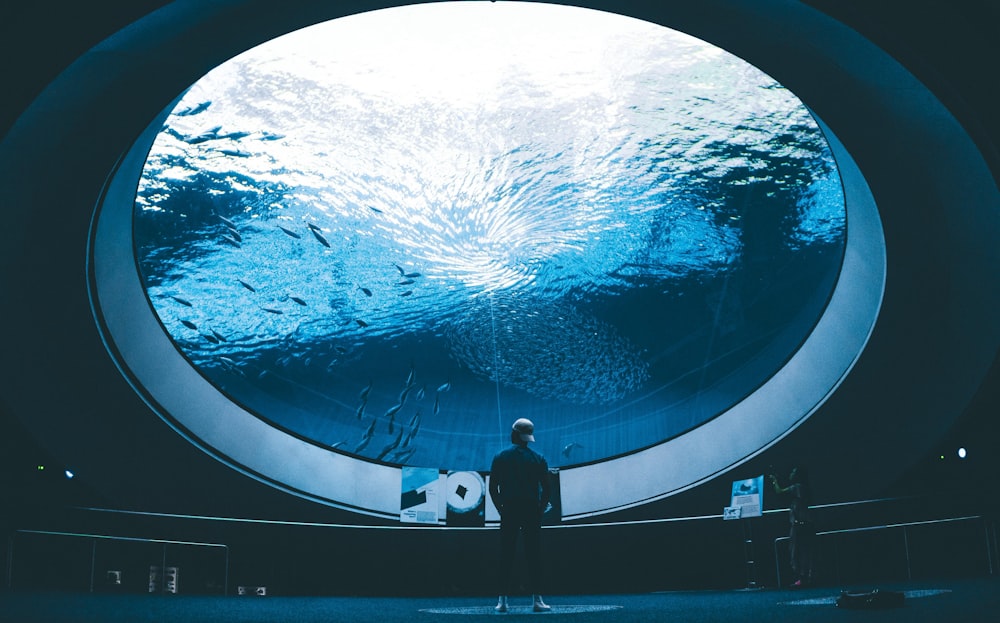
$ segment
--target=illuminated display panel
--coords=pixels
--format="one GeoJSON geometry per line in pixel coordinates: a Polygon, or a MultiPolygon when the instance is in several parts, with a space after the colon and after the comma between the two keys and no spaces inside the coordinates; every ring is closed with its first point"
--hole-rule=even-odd
{"type": "Polygon", "coordinates": [[[645,22],[588,10],[542,5],[465,3],[406,7],[347,17],[289,34],[246,52],[205,76],[183,96],[157,134],[140,179],[134,214],[135,254],[151,307],[179,352],[226,397],[267,424],[328,451],[396,465],[485,470],[516,416],[535,420],[539,449],[561,468],[597,462],[637,452],[696,429],[747,397],[774,375],[812,332],[836,285],[847,236],[844,194],[830,147],[816,122],[794,95],[745,62],[694,38],[645,22]]]}

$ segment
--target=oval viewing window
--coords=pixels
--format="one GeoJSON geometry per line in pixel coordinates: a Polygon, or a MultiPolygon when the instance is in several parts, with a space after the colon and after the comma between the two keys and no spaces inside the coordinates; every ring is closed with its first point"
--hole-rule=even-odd
{"type": "MultiPolygon", "coordinates": [[[[230,407],[219,410],[183,407],[193,396],[157,399],[170,418],[201,442],[233,458],[222,422],[228,409],[252,416],[254,433],[290,440],[316,457],[361,458],[361,465],[437,467],[442,470],[487,470],[517,416],[535,421],[538,450],[563,471],[615,462],[694,432],[763,388],[809,338],[835,292],[847,243],[845,195],[833,150],[811,113],[793,94],[758,69],[714,46],[658,25],[597,11],[531,3],[439,3],[381,10],[337,19],[282,36],[233,58],[194,83],[156,129],[130,210],[135,259],[149,304],[177,356],[230,407]]],[[[306,476],[290,476],[274,448],[257,437],[255,450],[233,460],[270,479],[346,506],[371,509],[373,505],[310,489],[306,476]]],[[[152,390],[124,346],[126,365],[152,390]]],[[[813,408],[831,387],[825,386],[805,409],[813,408]]]]}

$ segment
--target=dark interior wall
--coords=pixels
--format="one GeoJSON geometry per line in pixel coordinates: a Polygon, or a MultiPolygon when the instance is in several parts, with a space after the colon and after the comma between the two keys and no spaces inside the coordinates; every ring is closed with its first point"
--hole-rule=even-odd
{"type": "MultiPolygon", "coordinates": [[[[125,506],[138,509],[337,523],[368,522],[351,514],[312,503],[271,488],[218,464],[157,420],[151,427],[161,430],[167,460],[145,465],[143,447],[129,447],[129,431],[117,431],[118,459],[104,469],[130,471],[146,486],[118,485],[116,474],[84,474],[78,482],[68,482],[59,475],[67,457],[36,431],[23,426],[22,415],[0,398],[3,438],[2,486],[31,509],[15,519],[5,515],[8,525],[66,527],[56,509],[65,504],[125,506]],[[197,478],[179,473],[190,469],[205,475],[197,478]],[[45,475],[36,470],[38,463],[48,463],[45,475]],[[197,479],[197,492],[187,489],[197,479]]],[[[1000,135],[992,90],[993,65],[1000,57],[1000,44],[994,35],[1000,27],[1000,10],[991,2],[883,2],[811,0],[807,3],[850,25],[907,66],[948,107],[976,143],[997,179],[1000,175],[996,148],[1000,135]]],[[[0,136],[4,136],[17,118],[56,76],[89,48],[167,2],[101,2],[83,7],[67,7],[60,3],[36,3],[18,7],[2,26],[0,50],[10,61],[1,70],[5,93],[0,111],[0,136]]],[[[923,444],[924,452],[893,457],[893,475],[873,474],[855,488],[863,495],[960,489],[979,496],[998,468],[993,450],[1000,439],[995,419],[1000,410],[999,369],[995,358],[984,380],[977,379],[970,403],[957,406],[962,416],[923,444]],[[958,443],[970,446],[969,462],[937,458],[958,443]]],[[[823,447],[823,428],[807,424],[792,434],[786,442],[728,474],[680,496],[617,514],[613,519],[628,520],[720,512],[732,479],[775,469],[784,470],[801,459],[801,448],[815,449],[810,455],[831,468],[817,477],[831,484],[817,492],[821,502],[843,501],[835,466],[849,467],[856,457],[851,447],[823,447]]],[[[909,271],[890,302],[903,322],[884,331],[921,333],[934,319],[921,318],[922,311],[932,308],[942,324],[948,323],[947,310],[930,303],[949,296],[951,286],[936,265],[950,250],[938,247],[933,229],[905,236],[890,229],[888,241],[906,249],[906,261],[924,256],[923,276],[909,271]],[[934,252],[921,254],[921,245],[934,252]]],[[[654,529],[633,529],[624,536],[605,531],[562,535],[554,539],[567,569],[596,537],[603,545],[589,550],[592,557],[614,560],[614,542],[624,539],[641,561],[643,544],[657,543],[656,555],[676,559],[689,552],[681,544],[699,543],[733,527],[704,521],[681,529],[670,524],[654,529]]],[[[869,440],[865,448],[883,448],[891,454],[894,428],[906,427],[905,414],[889,413],[907,401],[879,395],[877,381],[858,378],[846,384],[855,399],[833,399],[827,409],[855,409],[869,392],[886,412],[883,419],[856,434],[869,440]]],[[[138,533],[210,538],[217,529],[116,518],[71,517],[78,525],[138,533]]],[[[306,552],[317,533],[271,528],[231,532],[227,538],[244,544],[261,539],[290,544],[288,552],[273,552],[267,564],[280,566],[282,557],[306,552]]],[[[434,535],[416,543],[418,551],[447,551],[455,562],[488,545],[489,536],[459,538],[434,535]]],[[[35,353],[5,352],[2,361],[4,377],[15,376],[25,356],[40,367],[61,360],[58,345],[45,344],[35,353]]],[[[61,328],[4,323],[12,331],[86,331],[90,316],[65,320],[61,328]]],[[[11,304],[19,304],[18,293],[36,277],[24,274],[5,280],[11,304]]],[[[106,407],[148,418],[147,408],[133,396],[106,407]]],[[[46,228],[59,225],[40,218],[24,233],[46,244],[46,228]]],[[[891,351],[882,351],[866,368],[898,365],[891,351]]],[[[23,208],[5,193],[0,199],[6,215],[23,208]]],[[[100,190],[91,188],[66,195],[86,203],[100,190]]],[[[323,532],[321,538],[350,542],[352,533],[323,532]]],[[[779,535],[784,526],[775,521],[762,531],[766,535],[779,535]]],[[[996,273],[981,274],[987,288],[997,289],[996,273]]],[[[916,214],[924,224],[935,221],[936,213],[916,214]]],[[[740,583],[740,572],[731,572],[725,582],[740,583]]],[[[716,549],[694,546],[691,551],[708,554],[716,549]]],[[[717,557],[733,557],[733,550],[720,549],[717,557]]],[[[857,132],[862,135],[869,120],[860,120],[857,132]]],[[[700,577],[702,572],[689,569],[687,577],[700,577]]],[[[397,564],[403,560],[393,553],[388,560],[397,564]]],[[[55,146],[70,144],[69,140],[52,140],[55,146]]],[[[249,548],[241,548],[239,556],[251,556],[249,548]]],[[[356,543],[372,545],[378,541],[361,539],[356,543]]],[[[364,555],[352,549],[352,561],[364,555]]],[[[935,350],[924,355],[930,359],[940,354],[935,350]]]]}

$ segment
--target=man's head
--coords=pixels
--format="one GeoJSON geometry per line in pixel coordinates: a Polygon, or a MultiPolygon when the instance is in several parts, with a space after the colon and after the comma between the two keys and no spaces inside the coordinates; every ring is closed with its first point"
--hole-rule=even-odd
{"type": "Polygon", "coordinates": [[[519,418],[513,423],[511,436],[514,442],[527,444],[529,442],[534,442],[535,440],[533,435],[534,427],[532,422],[525,418],[519,418]]]}

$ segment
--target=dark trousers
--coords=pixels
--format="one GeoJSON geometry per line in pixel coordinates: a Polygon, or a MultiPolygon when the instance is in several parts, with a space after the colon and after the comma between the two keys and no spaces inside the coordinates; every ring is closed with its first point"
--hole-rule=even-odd
{"type": "Polygon", "coordinates": [[[790,531],[790,550],[791,566],[796,579],[810,582],[813,574],[813,555],[815,536],[815,528],[811,522],[793,522],[790,531]]]}
{"type": "Polygon", "coordinates": [[[541,555],[540,545],[541,527],[541,511],[536,506],[526,507],[507,506],[502,513],[500,531],[501,550],[500,559],[500,585],[501,595],[511,595],[518,586],[514,579],[514,567],[518,536],[522,534],[525,554],[527,582],[524,587],[531,593],[537,594],[539,590],[541,555]]]}

